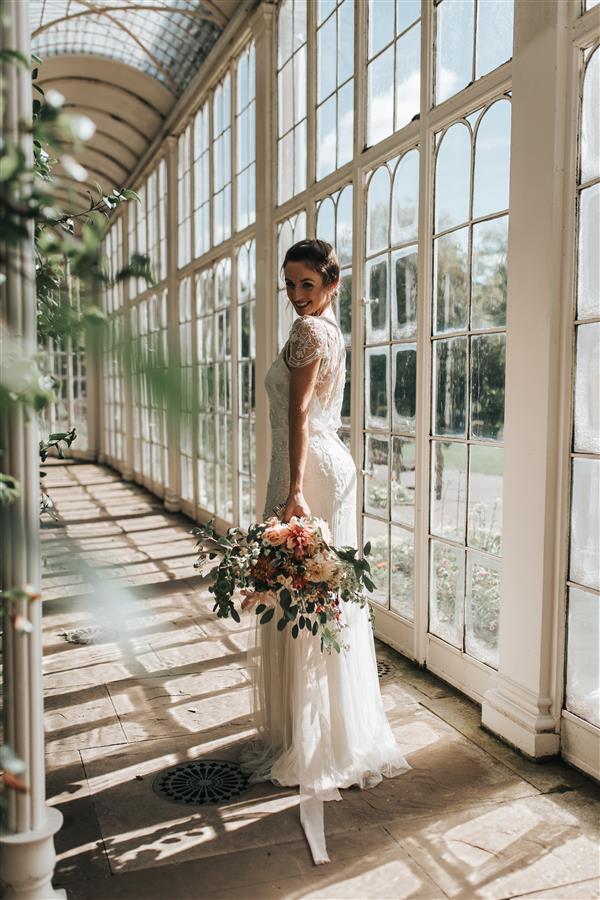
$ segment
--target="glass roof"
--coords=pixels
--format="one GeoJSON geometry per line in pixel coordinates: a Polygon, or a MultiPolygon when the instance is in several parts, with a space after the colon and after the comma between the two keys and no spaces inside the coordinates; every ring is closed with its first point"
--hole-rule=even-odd
{"type": "Polygon", "coordinates": [[[227,17],[219,7],[218,0],[90,0],[29,0],[33,51],[43,59],[60,54],[92,54],[109,57],[133,66],[156,78],[175,95],[180,95],[202,63],[227,23],[227,17]]]}

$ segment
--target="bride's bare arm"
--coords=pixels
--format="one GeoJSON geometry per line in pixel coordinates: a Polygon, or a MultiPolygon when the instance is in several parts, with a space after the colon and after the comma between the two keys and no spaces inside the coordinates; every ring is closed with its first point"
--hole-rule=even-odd
{"type": "Polygon", "coordinates": [[[290,368],[289,403],[288,407],[290,486],[289,494],[281,516],[283,521],[288,521],[294,515],[303,516],[311,513],[303,495],[303,483],[309,439],[308,413],[310,401],[315,387],[321,359],[317,358],[306,366],[290,368]]]}

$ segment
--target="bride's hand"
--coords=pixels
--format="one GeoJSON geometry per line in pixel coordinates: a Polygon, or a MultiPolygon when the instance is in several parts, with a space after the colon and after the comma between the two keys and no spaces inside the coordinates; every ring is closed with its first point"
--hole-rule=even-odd
{"type": "Polygon", "coordinates": [[[310,510],[306,502],[302,492],[295,492],[289,494],[281,512],[280,517],[282,522],[288,523],[293,516],[301,517],[306,516],[310,516],[310,510]]]}

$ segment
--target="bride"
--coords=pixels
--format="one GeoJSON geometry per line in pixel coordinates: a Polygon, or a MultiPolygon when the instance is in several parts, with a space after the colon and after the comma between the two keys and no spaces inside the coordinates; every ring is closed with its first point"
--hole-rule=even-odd
{"type": "MultiPolygon", "coordinates": [[[[329,862],[324,836],[323,801],[342,799],[338,789],[358,785],[363,789],[411,768],[396,743],[384,711],[378,680],[374,642],[367,609],[351,603],[342,604],[343,640],[350,649],[322,654],[319,639],[304,631],[294,640],[288,628],[278,632],[275,620],[256,629],[256,644],[251,650],[255,720],[259,738],[244,748],[241,763],[251,782],[270,780],[279,785],[300,787],[300,817],[315,863],[329,862]]],[[[331,306],[339,281],[339,265],[332,245],[320,240],[303,240],[288,249],[283,265],[287,295],[299,317],[293,323],[288,340],[266,375],[265,384],[269,400],[273,450],[263,519],[276,512],[283,522],[311,514],[327,521],[334,546],[357,545],[356,520],[356,470],[353,458],[338,435],[345,378],[345,345],[331,306]]]]}

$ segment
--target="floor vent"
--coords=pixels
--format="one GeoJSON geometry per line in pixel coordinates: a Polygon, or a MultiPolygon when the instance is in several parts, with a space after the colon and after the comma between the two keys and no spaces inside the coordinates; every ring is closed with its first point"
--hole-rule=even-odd
{"type": "Polygon", "coordinates": [[[248,780],[237,763],[218,759],[209,759],[175,765],[163,771],[156,776],[153,783],[153,790],[159,796],[172,802],[193,805],[219,804],[238,797],[251,788],[248,780]]]}

